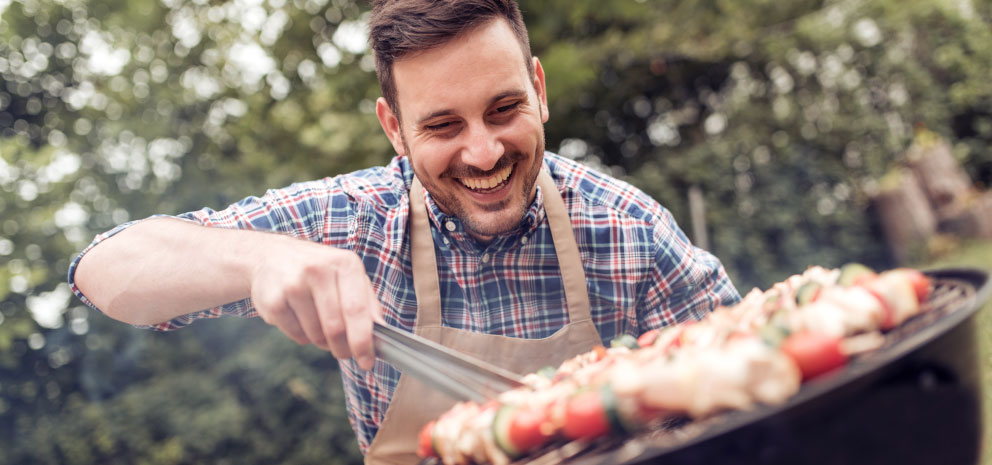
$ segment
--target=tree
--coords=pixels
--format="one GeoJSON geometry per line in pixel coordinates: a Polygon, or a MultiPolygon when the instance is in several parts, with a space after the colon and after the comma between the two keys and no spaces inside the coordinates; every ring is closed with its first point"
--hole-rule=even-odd
{"type": "Polygon", "coordinates": [[[561,152],[609,165],[669,207],[682,225],[689,226],[686,192],[693,185],[705,192],[710,247],[724,262],[739,287],[765,286],[814,264],[834,266],[860,260],[880,268],[892,265],[868,202],[883,174],[901,160],[913,137],[913,126],[922,125],[954,142],[956,154],[978,184],[989,184],[989,145],[992,134],[992,87],[983,74],[992,62],[989,7],[986,3],[816,1],[796,2],[617,2],[606,6],[592,2],[544,2],[526,5],[532,23],[548,29],[534,34],[536,53],[543,57],[551,91],[552,115],[547,134],[561,152]],[[560,13],[569,10],[566,22],[560,13]]]}

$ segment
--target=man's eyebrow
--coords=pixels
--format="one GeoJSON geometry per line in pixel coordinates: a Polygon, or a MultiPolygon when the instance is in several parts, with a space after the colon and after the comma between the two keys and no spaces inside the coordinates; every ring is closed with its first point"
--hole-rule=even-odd
{"type": "MultiPolygon", "coordinates": [[[[503,99],[510,97],[519,97],[526,96],[526,90],[522,89],[512,89],[500,93],[491,98],[488,104],[489,106],[503,99]]],[[[443,109],[435,111],[421,118],[417,121],[417,125],[421,125],[433,119],[438,117],[450,115],[455,113],[454,109],[443,109]]]]}

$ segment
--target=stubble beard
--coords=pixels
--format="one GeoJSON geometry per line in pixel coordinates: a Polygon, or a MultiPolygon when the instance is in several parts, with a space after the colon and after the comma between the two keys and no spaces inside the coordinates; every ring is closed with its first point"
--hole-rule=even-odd
{"type": "MultiPolygon", "coordinates": [[[[470,234],[479,238],[490,238],[510,232],[519,225],[533,199],[532,195],[537,177],[543,164],[544,141],[543,133],[539,145],[532,159],[532,165],[527,173],[517,173],[516,170],[521,169],[520,162],[528,158],[518,151],[504,155],[489,173],[495,172],[509,164],[517,163],[512,176],[522,176],[522,194],[518,198],[515,192],[504,201],[494,204],[478,205],[474,207],[492,214],[472,216],[470,209],[459,196],[445,190],[432,180],[415,172],[418,178],[441,210],[447,214],[457,217],[470,234]]],[[[452,174],[459,174],[461,178],[469,168],[456,171],[450,170],[441,175],[441,178],[453,178],[452,174]]],[[[472,171],[478,175],[485,175],[481,172],[472,171]]],[[[409,147],[405,147],[407,153],[410,153],[409,147]]]]}

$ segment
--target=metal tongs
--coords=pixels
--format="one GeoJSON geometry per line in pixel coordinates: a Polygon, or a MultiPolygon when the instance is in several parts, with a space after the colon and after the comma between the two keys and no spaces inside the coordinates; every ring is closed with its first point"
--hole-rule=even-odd
{"type": "Polygon", "coordinates": [[[376,356],[402,371],[456,399],[473,401],[481,403],[493,398],[505,391],[523,386],[522,378],[514,373],[461,353],[419,336],[376,322],[373,328],[373,342],[376,356]]]}

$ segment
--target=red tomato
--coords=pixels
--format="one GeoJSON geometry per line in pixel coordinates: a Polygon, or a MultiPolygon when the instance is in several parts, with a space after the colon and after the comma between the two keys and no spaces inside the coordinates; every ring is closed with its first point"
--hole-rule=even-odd
{"type": "Polygon", "coordinates": [[[547,422],[548,418],[547,412],[543,409],[538,409],[525,407],[521,407],[514,410],[509,426],[508,437],[510,443],[519,452],[524,453],[534,449],[544,444],[550,437],[543,432],[543,425],[547,422]]]}
{"type": "Polygon", "coordinates": [[[418,448],[417,454],[423,458],[437,457],[437,455],[433,445],[433,429],[436,422],[432,421],[423,427],[419,435],[418,448]]]}
{"type": "Polygon", "coordinates": [[[911,284],[916,294],[917,299],[921,303],[926,301],[930,292],[930,281],[928,277],[918,270],[907,268],[899,269],[899,270],[911,284]]]}
{"type": "Polygon", "coordinates": [[[659,333],[659,329],[652,329],[647,331],[642,334],[637,338],[637,342],[639,347],[647,347],[653,344],[657,338],[659,333]]]}
{"type": "Polygon", "coordinates": [[[606,435],[610,430],[609,421],[601,393],[597,391],[585,391],[571,397],[567,403],[562,434],[569,439],[592,439],[606,435]]]}
{"type": "Polygon", "coordinates": [[[847,357],[841,347],[841,339],[820,333],[804,331],[792,334],[784,340],[780,348],[783,352],[795,361],[801,372],[804,381],[813,378],[843,365],[847,362],[847,357]]]}

